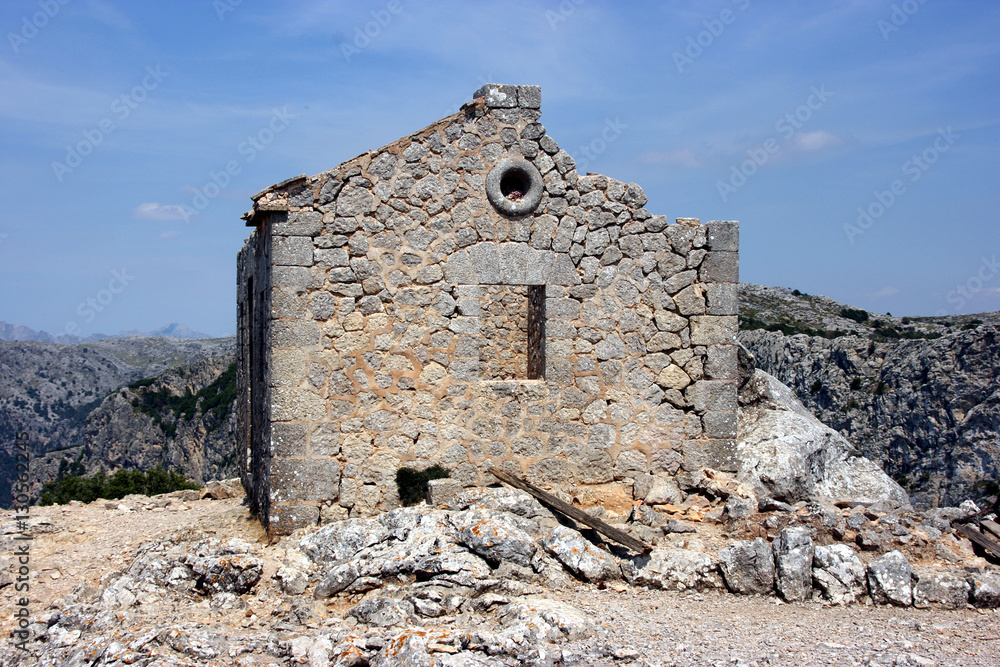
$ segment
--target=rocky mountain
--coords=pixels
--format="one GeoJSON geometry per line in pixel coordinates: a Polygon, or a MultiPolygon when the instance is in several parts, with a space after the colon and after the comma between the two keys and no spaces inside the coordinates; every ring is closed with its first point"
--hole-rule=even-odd
{"type": "Polygon", "coordinates": [[[181,323],[169,323],[150,332],[143,332],[136,330],[124,330],[115,335],[109,334],[97,333],[82,337],[70,334],[64,334],[52,335],[45,331],[37,331],[23,325],[0,321],[0,341],[30,341],[75,344],[89,342],[95,342],[108,338],[115,338],[136,336],[145,337],[169,337],[187,339],[208,339],[209,335],[193,330],[181,323]]]}
{"type": "MultiPolygon", "coordinates": [[[[140,443],[137,435],[126,436],[121,421],[131,419],[135,408],[122,406],[119,389],[137,381],[158,376],[172,367],[191,375],[185,378],[170,376],[163,378],[164,386],[180,391],[189,388],[195,393],[221,375],[230,361],[223,360],[234,352],[235,338],[192,340],[129,337],[104,339],[95,343],[65,345],[52,343],[0,341],[0,441],[6,443],[0,450],[0,506],[9,506],[11,483],[14,477],[15,463],[11,446],[17,433],[28,432],[31,457],[31,477],[40,484],[57,474],[60,461],[69,458],[87,470],[97,469],[103,456],[112,454],[101,445],[109,440],[96,424],[113,425],[126,443],[140,443]],[[114,410],[120,410],[113,420],[106,417],[114,410]],[[212,363],[199,365],[209,359],[212,363]]],[[[183,423],[176,426],[180,438],[188,435],[183,423]]],[[[137,451],[138,444],[131,444],[132,452],[137,451]]]]}
{"type": "Polygon", "coordinates": [[[898,318],[866,312],[823,297],[807,295],[790,289],[741,284],[740,340],[754,355],[758,366],[795,390],[800,400],[824,422],[856,444],[861,453],[879,464],[908,491],[915,506],[956,505],[963,500],[996,494],[1000,471],[1000,313],[924,318],[898,318]]]}

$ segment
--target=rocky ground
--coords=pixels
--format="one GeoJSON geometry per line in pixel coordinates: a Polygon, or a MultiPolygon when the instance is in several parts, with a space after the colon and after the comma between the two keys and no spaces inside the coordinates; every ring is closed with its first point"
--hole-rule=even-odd
{"type": "MultiPolygon", "coordinates": [[[[510,489],[466,490],[443,505],[406,507],[374,518],[353,518],[300,532],[271,545],[238,498],[195,500],[196,492],[32,509],[30,603],[32,640],[16,648],[17,593],[11,583],[0,588],[2,605],[0,665],[519,665],[1000,665],[1000,571],[953,534],[950,521],[970,511],[951,507],[920,514],[877,507],[787,506],[767,498],[742,516],[735,481],[716,474],[677,505],[635,505],[627,517],[596,508],[588,510],[654,546],[649,555],[637,556],[561,520],[527,495],[510,489]]],[[[4,554],[13,551],[19,528],[10,512],[0,515],[4,554]]],[[[233,484],[211,485],[213,495],[228,496],[233,484]]]]}

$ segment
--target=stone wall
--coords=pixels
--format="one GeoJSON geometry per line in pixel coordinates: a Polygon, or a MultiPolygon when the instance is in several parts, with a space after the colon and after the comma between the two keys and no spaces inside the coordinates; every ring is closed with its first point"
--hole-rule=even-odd
{"type": "Polygon", "coordinates": [[[247,222],[257,227],[255,244],[272,233],[269,332],[269,480],[243,478],[250,485],[268,484],[270,508],[260,514],[273,533],[328,518],[372,514],[398,505],[394,474],[399,467],[446,466],[464,485],[490,484],[489,466],[505,467],[537,484],[565,490],[588,484],[632,495],[634,480],[653,474],[672,476],[701,467],[732,469],[736,425],[737,223],[680,218],[674,223],[643,208],[647,199],[640,187],[595,174],[579,175],[569,154],[559,148],[540,123],[540,91],[533,86],[486,86],[458,113],[401,140],[315,176],[295,178],[258,194],[247,222]]]}

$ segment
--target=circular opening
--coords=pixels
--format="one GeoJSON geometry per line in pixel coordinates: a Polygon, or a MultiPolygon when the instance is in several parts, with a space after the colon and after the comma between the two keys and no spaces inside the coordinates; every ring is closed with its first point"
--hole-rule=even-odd
{"type": "Polygon", "coordinates": [[[520,169],[515,168],[506,172],[501,179],[500,184],[500,190],[502,195],[509,200],[516,202],[521,201],[527,193],[530,186],[530,179],[527,173],[520,169]]]}
{"type": "Polygon", "coordinates": [[[544,187],[543,179],[537,169],[529,162],[521,158],[503,158],[491,171],[486,178],[486,191],[490,202],[498,212],[507,215],[525,215],[534,211],[538,206],[542,198],[544,187]]]}

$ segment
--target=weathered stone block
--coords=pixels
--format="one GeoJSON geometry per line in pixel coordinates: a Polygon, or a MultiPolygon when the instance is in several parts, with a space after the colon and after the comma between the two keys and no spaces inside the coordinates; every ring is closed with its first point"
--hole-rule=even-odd
{"type": "Polygon", "coordinates": [[[271,420],[276,421],[318,421],[326,417],[326,402],[317,394],[305,389],[279,387],[272,390],[271,420]]]}
{"type": "Polygon", "coordinates": [[[683,441],[682,450],[682,469],[691,472],[706,468],[727,472],[736,472],[738,468],[736,456],[736,441],[731,439],[712,439],[704,438],[683,441]]]}
{"type": "Polygon", "coordinates": [[[287,504],[277,505],[271,504],[268,531],[270,535],[287,535],[298,529],[318,525],[320,512],[318,505],[306,504],[287,504]]]}
{"type": "Polygon", "coordinates": [[[307,500],[316,501],[337,499],[339,491],[340,465],[336,459],[309,460],[301,459],[276,458],[271,460],[271,497],[272,503],[307,500]]]}
{"type": "Polygon", "coordinates": [[[737,345],[718,345],[707,348],[706,359],[704,366],[705,379],[716,380],[736,380],[738,368],[737,351],[737,345]]]}
{"type": "Polygon", "coordinates": [[[272,233],[276,236],[302,236],[315,237],[321,233],[323,226],[321,213],[310,211],[289,212],[291,213],[272,214],[272,233]]]}
{"type": "Polygon", "coordinates": [[[458,480],[447,478],[431,480],[428,483],[428,494],[427,501],[430,506],[440,506],[452,501],[450,500],[463,491],[463,486],[458,480]]]}
{"type": "MultiPolygon", "coordinates": [[[[541,91],[540,86],[534,85],[519,85],[517,88],[517,96],[518,104],[521,108],[540,109],[541,103],[541,91]]],[[[546,148],[547,152],[550,150],[546,148]]]]}
{"type": "Polygon", "coordinates": [[[272,323],[272,345],[276,347],[306,348],[315,345],[319,342],[320,332],[317,322],[305,320],[297,321],[276,321],[272,323]]]}
{"type": "Polygon", "coordinates": [[[307,427],[303,424],[296,424],[278,422],[271,424],[271,455],[276,457],[305,456],[307,427]]]}
{"type": "MultiPolygon", "coordinates": [[[[486,84],[481,87],[473,94],[473,98],[484,98],[487,107],[494,108],[513,108],[518,106],[518,86],[514,85],[486,84]]],[[[540,103],[540,88],[539,90],[539,105],[540,103]]]]}
{"type": "Polygon", "coordinates": [[[710,221],[706,223],[707,231],[707,245],[709,250],[714,251],[724,251],[735,252],[739,250],[739,223],[735,221],[710,221]]]}
{"type": "Polygon", "coordinates": [[[701,264],[699,274],[701,282],[739,283],[738,253],[721,251],[711,251],[705,257],[701,264]]]}
{"type": "Polygon", "coordinates": [[[733,345],[738,330],[738,321],[736,316],[695,315],[691,317],[691,344],[696,345],[714,346],[719,345],[733,345]]]}
{"type": "Polygon", "coordinates": [[[708,411],[702,416],[703,428],[706,437],[718,439],[732,439],[736,438],[737,432],[737,412],[708,411]]]}
{"type": "Polygon", "coordinates": [[[684,395],[698,413],[704,413],[710,411],[737,412],[737,390],[736,383],[732,381],[714,380],[701,380],[688,387],[684,395]]]}
{"type": "Polygon", "coordinates": [[[286,237],[277,235],[273,240],[272,261],[279,266],[311,266],[313,262],[313,249],[312,240],[307,237],[292,236],[286,237]]]}
{"type": "Polygon", "coordinates": [[[706,286],[707,306],[707,314],[723,316],[728,315],[738,315],[738,285],[735,283],[710,283],[706,286]]]}

